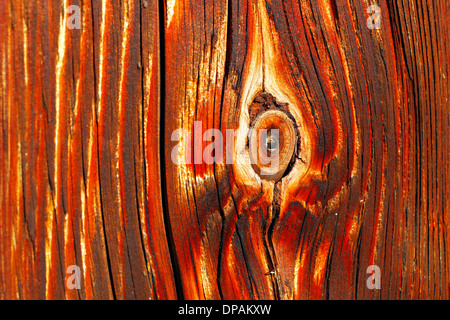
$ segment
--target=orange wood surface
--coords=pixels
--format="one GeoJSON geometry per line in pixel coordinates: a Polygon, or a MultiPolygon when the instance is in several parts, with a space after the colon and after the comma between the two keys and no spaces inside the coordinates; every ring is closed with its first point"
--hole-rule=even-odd
{"type": "Polygon", "coordinates": [[[450,88],[450,1],[444,0],[103,0],[0,0],[0,299],[450,299],[450,88]],[[247,134],[252,126],[266,126],[271,122],[282,129],[281,147],[288,151],[283,170],[273,179],[262,177],[245,156],[240,162],[239,149],[248,157],[247,134]],[[217,128],[224,136],[223,145],[216,142],[227,160],[206,163],[201,156],[213,139],[202,140],[204,131],[217,128]],[[381,267],[381,289],[370,290],[366,285],[368,266],[381,267]],[[68,266],[81,267],[81,289],[67,288],[68,266]],[[69,5],[81,8],[81,29],[68,29],[69,5]],[[381,29],[368,29],[369,5],[380,6],[381,29]],[[269,117],[257,117],[270,109],[290,123],[287,127],[269,117]],[[181,128],[187,133],[177,142],[172,133],[181,128]],[[237,135],[225,136],[228,129],[237,135]]]}

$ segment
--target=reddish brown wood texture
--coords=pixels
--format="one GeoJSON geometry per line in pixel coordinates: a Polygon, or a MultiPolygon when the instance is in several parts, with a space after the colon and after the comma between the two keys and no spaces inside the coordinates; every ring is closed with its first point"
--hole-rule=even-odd
{"type": "MultiPolygon", "coordinates": [[[[39,0],[0,0],[0,299],[450,299],[450,183],[450,106],[449,102],[450,52],[450,3],[446,0],[239,0],[141,0],[39,0]],[[227,154],[235,160],[251,123],[249,107],[260,93],[270,94],[294,119],[299,131],[299,154],[280,181],[260,179],[246,162],[177,165],[171,156],[178,143],[171,136],[177,128],[192,133],[180,142],[187,150],[195,135],[195,121],[202,121],[202,129],[236,130],[235,147],[227,154]],[[67,266],[80,265],[82,272],[81,290],[66,288],[67,266]],[[381,268],[381,290],[368,290],[366,268],[372,264],[381,268]],[[82,30],[66,28],[68,5],[81,7],[82,30]],[[375,4],[381,8],[381,29],[367,28],[367,7],[375,4]]],[[[190,161],[211,142],[193,143],[190,161]]]]}
{"type": "Polygon", "coordinates": [[[2,125],[1,258],[2,298],[74,298],[163,299],[176,297],[174,280],[164,224],[159,156],[160,81],[159,16],[157,1],[148,1],[149,8],[144,10],[138,2],[100,1],[5,1],[1,2],[4,38],[2,45],[2,125]],[[78,265],[83,269],[82,290],[67,290],[65,285],[66,271],[68,265],[78,265]],[[82,30],[66,29],[65,11],[70,3],[82,7],[82,30]]]}

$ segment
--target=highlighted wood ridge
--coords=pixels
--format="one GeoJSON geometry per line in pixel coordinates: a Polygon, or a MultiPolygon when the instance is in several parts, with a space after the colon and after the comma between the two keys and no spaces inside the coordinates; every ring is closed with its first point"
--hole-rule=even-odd
{"type": "Polygon", "coordinates": [[[0,299],[450,299],[450,169],[450,85],[450,8],[446,0],[404,0],[382,1],[354,0],[144,0],[53,1],[0,0],[0,193],[0,299]]]}

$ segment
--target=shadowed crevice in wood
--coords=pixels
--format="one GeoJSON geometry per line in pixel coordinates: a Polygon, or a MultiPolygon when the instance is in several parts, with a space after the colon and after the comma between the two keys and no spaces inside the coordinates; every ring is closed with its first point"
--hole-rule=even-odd
{"type": "MultiPolygon", "coordinates": [[[[165,57],[166,49],[165,45],[166,19],[166,4],[164,0],[158,0],[159,30],[160,62],[161,83],[160,86],[160,133],[160,153],[161,161],[160,159],[161,185],[161,190],[167,190],[167,185],[165,171],[165,127],[166,119],[165,115],[166,95],[166,68],[165,57]]],[[[173,239],[174,239],[170,223],[168,209],[168,201],[167,192],[163,192],[163,207],[164,223],[166,231],[167,240],[171,262],[174,272],[174,278],[176,289],[176,298],[184,300],[182,286],[183,288],[182,279],[180,273],[180,265],[176,258],[173,239]]]]}

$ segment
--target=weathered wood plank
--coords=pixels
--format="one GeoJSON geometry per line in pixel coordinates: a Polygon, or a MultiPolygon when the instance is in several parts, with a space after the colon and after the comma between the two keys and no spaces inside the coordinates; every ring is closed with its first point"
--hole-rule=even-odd
{"type": "Polygon", "coordinates": [[[175,147],[178,141],[170,143],[173,131],[182,128],[190,132],[181,141],[182,157],[192,164],[177,166],[172,163],[171,148],[166,149],[167,182],[171,223],[185,298],[216,298],[218,293],[224,298],[347,298],[442,298],[448,296],[448,254],[445,245],[448,241],[448,147],[443,132],[448,131],[449,110],[447,73],[449,61],[447,15],[449,8],[444,2],[416,1],[381,2],[381,30],[367,28],[369,1],[249,1],[207,2],[206,7],[196,2],[168,1],[166,48],[167,77],[166,108],[166,144],[175,147]],[[287,175],[277,182],[259,178],[248,161],[238,162],[239,146],[245,149],[246,137],[251,121],[249,106],[262,91],[271,94],[279,104],[286,104],[298,127],[300,142],[298,157],[287,175]],[[195,163],[195,155],[202,152],[210,142],[195,143],[195,121],[202,121],[202,133],[210,128],[238,130],[233,165],[195,163]],[[366,287],[367,267],[378,265],[382,271],[382,289],[373,291],[366,287]],[[218,284],[214,282],[217,267],[218,284]],[[226,38],[221,32],[227,28],[226,38]]]}
{"type": "MultiPolygon", "coordinates": [[[[221,297],[218,281],[218,273],[220,241],[222,227],[221,206],[218,196],[216,175],[218,170],[214,164],[210,165],[205,164],[182,166],[175,164],[172,155],[173,146],[172,137],[174,131],[180,129],[193,133],[194,121],[203,121],[200,128],[219,128],[223,115],[221,111],[226,54],[228,9],[226,1],[211,1],[207,5],[202,1],[166,1],[165,39],[166,87],[165,122],[165,163],[167,184],[168,210],[184,299],[216,299],[221,297]]],[[[195,152],[203,146],[200,140],[200,145],[196,145],[191,149],[195,152]]],[[[184,143],[192,142],[192,137],[186,137],[184,143]]],[[[196,133],[203,134],[198,129],[196,133]]]]}
{"type": "Polygon", "coordinates": [[[145,6],[139,1],[105,1],[2,1],[2,25],[7,36],[2,51],[2,157],[1,178],[2,230],[2,298],[137,299],[176,298],[175,287],[163,218],[159,150],[160,71],[159,54],[159,10],[157,1],[147,1],[145,6]],[[67,268],[70,264],[81,267],[82,286],[81,290],[71,290],[66,286],[67,268]],[[68,29],[67,23],[73,12],[65,12],[69,5],[80,6],[82,29],[68,29]]]}
{"type": "Polygon", "coordinates": [[[449,29],[450,4],[445,0],[283,0],[92,0],[31,1],[0,0],[0,191],[0,299],[448,299],[450,295],[449,242],[450,178],[449,29]],[[264,162],[251,163],[252,154],[266,148],[287,155],[274,175],[264,175],[264,162]],[[368,266],[381,267],[381,290],[370,290],[366,285],[368,266]],[[259,141],[255,149],[251,142],[255,128],[280,129],[281,136],[259,141]],[[81,267],[81,290],[71,290],[66,284],[70,264],[81,267]],[[369,5],[380,6],[381,29],[371,29],[367,26],[369,5]],[[80,7],[81,29],[68,29],[70,4],[80,7]]]}

